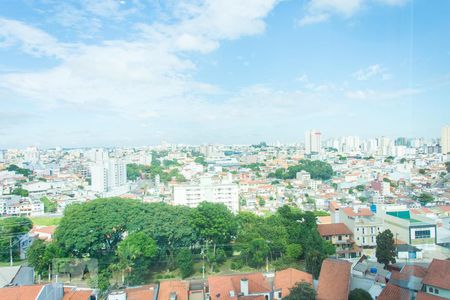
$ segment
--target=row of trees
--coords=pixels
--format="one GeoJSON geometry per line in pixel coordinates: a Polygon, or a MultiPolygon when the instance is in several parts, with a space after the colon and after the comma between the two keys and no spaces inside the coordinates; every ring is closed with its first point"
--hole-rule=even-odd
{"type": "Polygon", "coordinates": [[[331,165],[325,162],[317,160],[314,161],[310,160],[300,160],[298,165],[288,167],[287,169],[281,168],[278,169],[274,172],[267,175],[272,178],[283,179],[292,179],[296,178],[297,172],[304,171],[310,173],[312,179],[329,180],[333,175],[333,170],[331,165]]]}
{"type": "Polygon", "coordinates": [[[29,262],[36,268],[36,272],[45,275],[52,259],[60,257],[91,258],[97,259],[104,279],[104,288],[108,283],[108,275],[115,271],[125,272],[128,283],[136,284],[141,283],[151,275],[150,270],[166,269],[173,270],[178,268],[183,277],[188,277],[193,273],[195,260],[204,259],[208,270],[214,272],[227,260],[231,259],[233,268],[237,269],[245,265],[260,268],[268,261],[272,262],[281,267],[301,259],[306,259],[306,269],[317,278],[322,261],[327,256],[335,253],[334,247],[328,242],[322,240],[316,229],[316,220],[314,214],[286,206],[279,209],[274,215],[265,218],[249,213],[241,213],[234,215],[223,205],[204,202],[194,209],[181,206],[172,206],[162,203],[143,203],[129,199],[111,198],[96,200],[67,207],[60,224],[55,233],[55,240],[49,244],[38,242],[32,245],[29,254],[29,262]],[[49,257],[41,261],[37,257],[49,257]]]}
{"type": "Polygon", "coordinates": [[[174,161],[164,161],[163,165],[158,161],[153,161],[152,165],[148,166],[136,164],[127,164],[127,180],[135,180],[143,177],[148,179],[153,178],[158,175],[160,178],[161,182],[167,182],[174,178],[179,182],[183,182],[186,181],[185,177],[180,173],[178,168],[174,166],[178,166],[178,162],[174,161]]]}

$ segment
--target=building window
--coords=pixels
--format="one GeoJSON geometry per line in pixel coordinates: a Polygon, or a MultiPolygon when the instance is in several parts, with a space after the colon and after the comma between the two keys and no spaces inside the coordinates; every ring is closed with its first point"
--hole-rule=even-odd
{"type": "Polygon", "coordinates": [[[342,236],[340,234],[338,237],[339,242],[340,241],[342,240],[342,236]]]}
{"type": "Polygon", "coordinates": [[[419,239],[430,238],[431,235],[430,230],[418,230],[416,231],[415,232],[415,239],[419,239]]]}
{"type": "Polygon", "coordinates": [[[439,294],[439,290],[435,288],[434,290],[435,294],[439,294]]]}
{"type": "Polygon", "coordinates": [[[429,292],[432,293],[433,293],[433,288],[431,287],[429,287],[429,292]]]}

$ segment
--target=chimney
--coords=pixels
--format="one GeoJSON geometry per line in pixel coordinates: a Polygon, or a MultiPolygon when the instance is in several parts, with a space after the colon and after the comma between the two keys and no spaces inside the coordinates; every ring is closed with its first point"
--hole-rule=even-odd
{"type": "Polygon", "coordinates": [[[243,277],[240,281],[240,285],[241,293],[245,296],[247,296],[249,293],[248,279],[244,278],[243,277]]]}

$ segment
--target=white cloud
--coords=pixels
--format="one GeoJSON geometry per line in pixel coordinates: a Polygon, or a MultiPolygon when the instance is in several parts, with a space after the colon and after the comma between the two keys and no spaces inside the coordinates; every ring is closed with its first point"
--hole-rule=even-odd
{"type": "Polygon", "coordinates": [[[352,16],[362,9],[366,5],[377,2],[385,5],[394,6],[400,6],[405,4],[408,0],[309,0],[305,6],[305,14],[297,21],[297,25],[302,26],[315,24],[327,21],[333,14],[344,18],[348,18],[352,16]]]}
{"type": "Polygon", "coordinates": [[[351,99],[362,100],[376,100],[374,101],[389,100],[402,99],[416,95],[422,92],[420,89],[410,88],[406,88],[402,89],[384,91],[368,89],[366,90],[359,90],[349,91],[346,93],[347,97],[351,99]]]}
{"type": "MultiPolygon", "coordinates": [[[[70,109],[100,111],[117,114],[126,118],[148,119],[170,117],[177,113],[182,120],[187,111],[196,111],[196,107],[205,112],[213,107],[206,99],[220,93],[220,88],[195,80],[196,65],[185,55],[179,52],[192,51],[203,53],[215,50],[223,39],[236,39],[242,36],[262,33],[265,28],[264,19],[276,4],[276,0],[244,1],[201,1],[176,4],[175,13],[180,15],[179,21],[168,24],[163,21],[135,26],[135,32],[130,34],[130,40],[100,41],[97,45],[71,44],[71,54],[67,55],[67,46],[43,31],[19,22],[10,20],[3,20],[0,27],[5,40],[4,46],[9,46],[16,42],[26,53],[37,55],[56,56],[62,60],[59,65],[43,71],[33,72],[8,73],[0,75],[0,86],[22,96],[26,97],[47,108],[70,107],[70,109]]],[[[101,15],[103,10],[108,11],[120,9],[115,5],[97,6],[89,8],[96,15],[101,15]]]]}
{"type": "Polygon", "coordinates": [[[67,53],[67,45],[60,43],[50,35],[41,30],[35,28],[21,22],[4,18],[0,18],[0,47],[10,47],[15,45],[19,45],[22,51],[28,54],[39,57],[44,56],[52,56],[60,58],[64,57],[67,53]]]}
{"type": "Polygon", "coordinates": [[[352,75],[356,80],[363,81],[378,77],[384,80],[388,80],[391,79],[392,75],[391,74],[387,72],[386,68],[378,64],[374,64],[366,68],[360,69],[353,73],[352,75]]]}

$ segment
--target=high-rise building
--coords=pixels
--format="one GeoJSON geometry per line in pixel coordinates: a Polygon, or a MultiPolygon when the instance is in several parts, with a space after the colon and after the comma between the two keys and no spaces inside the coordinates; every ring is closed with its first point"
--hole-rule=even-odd
{"type": "Polygon", "coordinates": [[[312,131],[307,131],[305,134],[305,151],[307,154],[314,153],[320,153],[321,151],[321,132],[317,130],[310,130],[312,131]]]}
{"type": "Polygon", "coordinates": [[[91,165],[90,169],[91,175],[91,186],[92,190],[98,192],[103,193],[112,192],[116,190],[120,189],[126,186],[127,182],[127,178],[126,165],[123,160],[117,159],[108,159],[99,161],[91,165]]]}
{"type": "Polygon", "coordinates": [[[450,152],[450,125],[447,125],[441,129],[441,152],[444,154],[446,154],[450,152]]]}

